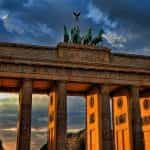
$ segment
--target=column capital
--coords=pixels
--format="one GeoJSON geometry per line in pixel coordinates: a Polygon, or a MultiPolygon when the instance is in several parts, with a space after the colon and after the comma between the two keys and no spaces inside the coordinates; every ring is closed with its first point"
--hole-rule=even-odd
{"type": "Polygon", "coordinates": [[[109,88],[109,84],[102,84],[100,88],[101,89],[101,93],[109,93],[110,89],[109,88]]]}
{"type": "Polygon", "coordinates": [[[139,90],[140,86],[138,85],[130,85],[129,88],[131,90],[139,90]]]}
{"type": "Polygon", "coordinates": [[[33,82],[32,79],[28,78],[24,78],[23,80],[22,78],[22,82],[33,82]]]}
{"type": "Polygon", "coordinates": [[[26,79],[23,79],[21,83],[21,87],[20,87],[22,91],[24,89],[22,88],[29,87],[27,88],[31,87],[32,89],[33,83],[32,79],[24,78],[26,79]]]}
{"type": "Polygon", "coordinates": [[[131,85],[129,89],[130,96],[133,101],[137,101],[137,105],[139,105],[139,91],[140,87],[139,86],[131,85]]]}
{"type": "Polygon", "coordinates": [[[60,80],[56,81],[56,84],[66,84],[68,82],[65,80],[60,80]]]}

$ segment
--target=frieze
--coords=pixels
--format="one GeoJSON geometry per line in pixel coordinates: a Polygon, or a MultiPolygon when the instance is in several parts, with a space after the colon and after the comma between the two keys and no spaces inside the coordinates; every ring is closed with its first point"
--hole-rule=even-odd
{"type": "Polygon", "coordinates": [[[43,66],[37,66],[39,65],[34,66],[17,64],[2,64],[1,62],[0,67],[1,77],[3,77],[2,74],[3,76],[2,72],[7,73],[7,76],[10,77],[13,75],[11,74],[15,74],[19,73],[19,77],[21,78],[25,75],[27,74],[31,76],[28,76],[33,78],[35,77],[40,79],[57,80],[64,80],[75,81],[90,82],[95,83],[100,82],[98,83],[104,82],[115,83],[119,83],[128,84],[133,83],[146,85],[150,85],[150,75],[134,73],[130,73],[110,71],[104,71],[90,70],[78,69],[66,68],[62,68],[43,66]]]}
{"type": "Polygon", "coordinates": [[[121,67],[125,67],[127,68],[131,67],[135,70],[137,69],[141,69],[145,71],[149,71],[150,63],[150,57],[148,56],[133,55],[125,54],[119,54],[111,53],[110,49],[106,47],[99,47],[77,44],[68,44],[62,43],[57,45],[59,46],[55,47],[46,47],[40,46],[24,45],[18,44],[0,43],[0,60],[2,60],[9,63],[9,59],[11,61],[18,61],[18,60],[27,62],[28,61],[35,63],[37,62],[40,63],[49,63],[49,65],[54,61],[59,63],[62,59],[64,63],[65,62],[67,61],[71,63],[81,63],[81,65],[86,64],[92,64],[90,65],[97,64],[109,64],[110,66],[121,67]]]}
{"type": "Polygon", "coordinates": [[[112,55],[111,56],[111,60],[112,64],[119,66],[134,66],[136,68],[141,67],[145,67],[149,68],[150,66],[150,57],[144,56],[133,55],[123,54],[114,54],[112,55]]]}

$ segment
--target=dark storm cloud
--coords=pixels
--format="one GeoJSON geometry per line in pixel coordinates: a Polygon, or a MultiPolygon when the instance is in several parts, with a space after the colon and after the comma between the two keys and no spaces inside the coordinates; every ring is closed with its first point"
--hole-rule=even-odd
{"type": "MultiPolygon", "coordinates": [[[[150,1],[148,0],[139,1],[135,0],[110,0],[112,1],[106,0],[92,0],[93,4],[95,5],[108,15],[110,18],[119,22],[119,32],[123,32],[121,33],[125,35],[123,36],[127,36],[128,40],[124,47],[129,50],[130,50],[134,49],[135,51],[139,49],[140,50],[141,48],[141,50],[145,48],[150,49],[150,41],[149,43],[150,35],[150,1]]],[[[150,55],[150,51],[149,49],[149,53],[150,55]]],[[[116,31],[118,30],[117,28],[116,31]]]]}
{"type": "Polygon", "coordinates": [[[93,3],[103,10],[105,12],[109,14],[109,16],[115,19],[117,19],[124,22],[125,23],[129,23],[130,27],[132,24],[133,28],[135,25],[140,27],[143,28],[149,28],[150,24],[150,1],[148,0],[139,1],[135,0],[125,0],[127,1],[121,0],[110,0],[112,1],[106,0],[93,0],[93,3]]]}

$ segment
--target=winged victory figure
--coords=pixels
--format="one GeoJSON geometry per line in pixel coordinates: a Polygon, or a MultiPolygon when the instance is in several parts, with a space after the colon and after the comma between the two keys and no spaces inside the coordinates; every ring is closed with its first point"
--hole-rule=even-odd
{"type": "Polygon", "coordinates": [[[81,13],[79,12],[81,11],[73,11],[73,15],[75,16],[75,20],[78,21],[81,13]]]}

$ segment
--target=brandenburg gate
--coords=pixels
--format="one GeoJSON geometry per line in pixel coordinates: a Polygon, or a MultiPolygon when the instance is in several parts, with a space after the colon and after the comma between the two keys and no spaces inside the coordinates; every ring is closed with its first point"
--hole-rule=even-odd
{"type": "Polygon", "coordinates": [[[48,150],[66,150],[67,108],[67,95],[78,96],[84,96],[86,104],[86,150],[150,150],[150,57],[146,56],[131,55],[115,53],[111,52],[111,50],[105,47],[86,46],[74,44],[67,44],[61,43],[56,46],[58,47],[48,47],[27,45],[2,43],[0,45],[0,92],[19,92],[19,116],[17,124],[17,150],[30,150],[31,121],[32,99],[32,93],[48,94],[50,99],[48,109],[49,113],[48,122],[48,150]]]}

